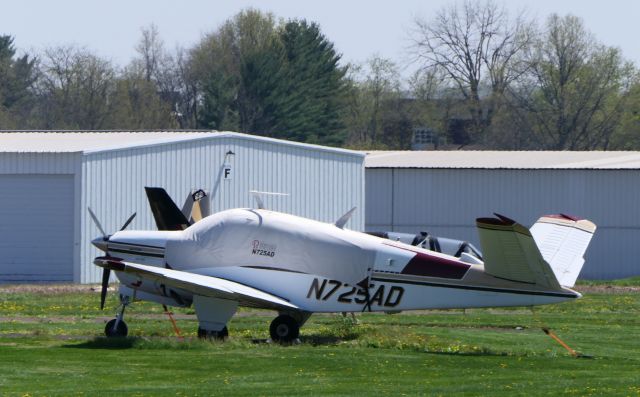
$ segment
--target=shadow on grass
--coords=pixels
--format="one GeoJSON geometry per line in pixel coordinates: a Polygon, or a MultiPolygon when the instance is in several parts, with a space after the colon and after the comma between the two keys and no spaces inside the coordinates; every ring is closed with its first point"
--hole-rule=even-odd
{"type": "Polygon", "coordinates": [[[242,341],[231,342],[214,340],[205,340],[187,337],[182,339],[172,337],[136,336],[134,337],[114,338],[100,337],[96,337],[90,340],[80,343],[64,345],[65,348],[84,349],[96,349],[119,350],[133,349],[154,350],[192,350],[215,349],[224,346],[228,343],[232,346],[238,346],[242,345],[242,341]]]}
{"type": "MultiPolygon", "coordinates": [[[[345,342],[358,340],[358,336],[353,334],[347,335],[335,335],[320,333],[301,335],[298,340],[290,343],[275,343],[267,339],[256,339],[246,340],[242,339],[223,341],[205,341],[193,338],[180,340],[172,338],[156,337],[142,337],[138,336],[119,338],[98,337],[78,343],[63,345],[64,348],[79,349],[94,349],[117,350],[139,349],[148,350],[160,349],[179,350],[186,350],[219,349],[223,347],[247,347],[253,344],[271,344],[279,346],[294,346],[298,345],[317,346],[333,346],[345,342]]],[[[420,343],[408,343],[385,341],[356,341],[354,346],[371,349],[388,349],[435,355],[469,357],[494,357],[517,356],[530,356],[530,352],[502,351],[480,346],[474,348],[445,345],[427,345],[420,343]]]]}
{"type": "Polygon", "coordinates": [[[300,339],[301,343],[310,345],[315,346],[330,345],[334,345],[344,341],[354,339],[354,338],[348,339],[350,338],[342,338],[334,335],[316,334],[309,334],[307,335],[301,335],[299,339],[300,339]]]}
{"type": "Polygon", "coordinates": [[[527,356],[527,354],[519,354],[507,352],[503,352],[486,350],[474,352],[470,352],[466,351],[462,352],[458,352],[452,351],[453,352],[441,351],[431,351],[427,350],[423,353],[434,355],[454,356],[471,357],[509,357],[522,356],[527,356]]]}
{"type": "Polygon", "coordinates": [[[297,340],[290,342],[274,342],[269,338],[255,338],[251,339],[251,344],[273,344],[283,346],[294,346],[298,345],[323,346],[335,345],[339,343],[348,340],[337,336],[318,334],[312,334],[310,335],[301,335],[297,340]]]}
{"type": "Polygon", "coordinates": [[[98,337],[81,343],[64,345],[63,347],[67,348],[90,349],[108,349],[115,350],[130,349],[136,345],[140,338],[134,337],[111,338],[103,337],[98,337]]]}
{"type": "MultiPolygon", "coordinates": [[[[135,348],[150,349],[164,348],[177,349],[195,349],[210,348],[216,345],[244,343],[241,339],[236,341],[236,343],[229,341],[205,341],[197,339],[188,339],[182,340],[162,338],[146,337],[128,337],[118,338],[96,337],[95,338],[78,343],[62,345],[66,348],[79,349],[96,349],[123,350],[135,348]]],[[[289,345],[305,344],[314,346],[331,345],[335,345],[339,343],[350,339],[330,335],[320,334],[302,335],[297,342],[290,343],[289,345]]],[[[268,339],[252,339],[251,344],[268,344],[273,343],[268,339]]]]}

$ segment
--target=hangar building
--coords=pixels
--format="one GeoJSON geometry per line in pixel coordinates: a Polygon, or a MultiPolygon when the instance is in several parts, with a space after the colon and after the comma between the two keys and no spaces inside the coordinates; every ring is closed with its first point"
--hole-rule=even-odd
{"type": "MultiPolygon", "coordinates": [[[[289,195],[263,197],[266,208],[295,214],[323,221],[334,221],[355,205],[364,209],[364,154],[347,150],[291,142],[231,132],[0,132],[0,282],[51,281],[98,282],[101,271],[91,263],[98,252],[89,241],[101,235],[88,214],[87,206],[94,211],[107,233],[116,232],[133,212],[138,214],[128,229],[154,229],[155,225],[144,191],[144,186],[163,186],[180,207],[191,189],[202,188],[209,192],[212,212],[237,207],[255,207],[250,190],[285,193],[289,195]]],[[[346,227],[357,230],[364,230],[364,213],[357,210],[346,227]]]]}
{"type": "Polygon", "coordinates": [[[530,152],[486,151],[416,151],[412,152],[370,152],[366,159],[366,231],[398,231],[414,233],[427,230],[432,235],[464,239],[480,247],[475,225],[475,218],[500,213],[530,227],[541,215],[563,213],[586,218],[596,223],[598,229],[586,254],[586,263],[580,277],[590,279],[609,279],[640,275],[640,152],[530,152]]]}

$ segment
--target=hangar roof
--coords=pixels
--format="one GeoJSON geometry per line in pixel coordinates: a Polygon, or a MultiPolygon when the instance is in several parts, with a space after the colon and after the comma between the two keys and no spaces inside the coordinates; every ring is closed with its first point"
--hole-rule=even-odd
{"type": "Polygon", "coordinates": [[[412,168],[451,169],[455,168],[464,169],[640,169],[640,152],[630,151],[371,151],[366,153],[365,168],[412,168]]]}
{"type": "Polygon", "coordinates": [[[343,149],[296,142],[227,131],[222,132],[214,131],[187,131],[180,130],[176,131],[0,131],[0,152],[27,153],[71,153],[75,152],[90,153],[167,144],[188,141],[229,137],[274,143],[282,145],[294,146],[316,150],[361,156],[365,153],[343,149]]]}

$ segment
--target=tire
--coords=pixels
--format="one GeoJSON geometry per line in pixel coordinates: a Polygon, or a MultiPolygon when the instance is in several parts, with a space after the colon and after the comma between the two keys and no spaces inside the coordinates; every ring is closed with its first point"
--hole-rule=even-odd
{"type": "Polygon", "coordinates": [[[125,322],[121,320],[118,324],[117,328],[114,329],[115,322],[116,324],[117,319],[112,319],[106,324],[105,329],[105,335],[108,337],[126,337],[128,333],[128,328],[125,322]]]}
{"type": "Polygon", "coordinates": [[[280,315],[271,322],[270,329],[270,333],[271,339],[275,342],[283,343],[287,343],[291,342],[295,340],[299,337],[299,330],[300,328],[296,320],[292,317],[288,315],[280,315]]]}
{"type": "Polygon", "coordinates": [[[198,336],[198,338],[202,339],[215,340],[223,340],[227,339],[229,334],[228,329],[226,326],[221,330],[219,331],[210,331],[199,327],[197,332],[198,336]]]}

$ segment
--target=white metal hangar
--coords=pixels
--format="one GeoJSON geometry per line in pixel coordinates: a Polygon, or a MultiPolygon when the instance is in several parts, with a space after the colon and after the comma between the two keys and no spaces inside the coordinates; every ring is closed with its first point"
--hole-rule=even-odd
{"type": "MultiPolygon", "coordinates": [[[[152,229],[156,228],[144,191],[145,186],[163,186],[180,207],[192,188],[208,190],[212,212],[237,207],[255,207],[250,191],[280,192],[288,195],[262,197],[266,208],[329,222],[333,222],[354,206],[364,208],[364,155],[353,151],[285,141],[231,132],[116,132],[112,131],[76,132],[5,132],[0,133],[0,282],[51,281],[98,282],[100,271],[91,263],[98,252],[89,241],[101,235],[88,214],[88,206],[94,211],[108,234],[117,231],[132,213],[138,212],[129,229],[152,229]]],[[[362,210],[355,213],[346,227],[357,230],[364,230],[364,215],[362,210]]]]}
{"type": "Polygon", "coordinates": [[[588,279],[609,279],[640,275],[640,152],[530,152],[486,151],[416,151],[412,152],[370,152],[366,159],[366,231],[397,231],[414,233],[426,231],[433,235],[462,239],[479,246],[475,223],[476,218],[499,213],[530,227],[541,215],[562,213],[589,219],[596,223],[597,231],[586,254],[586,262],[580,277],[588,279]]]}

